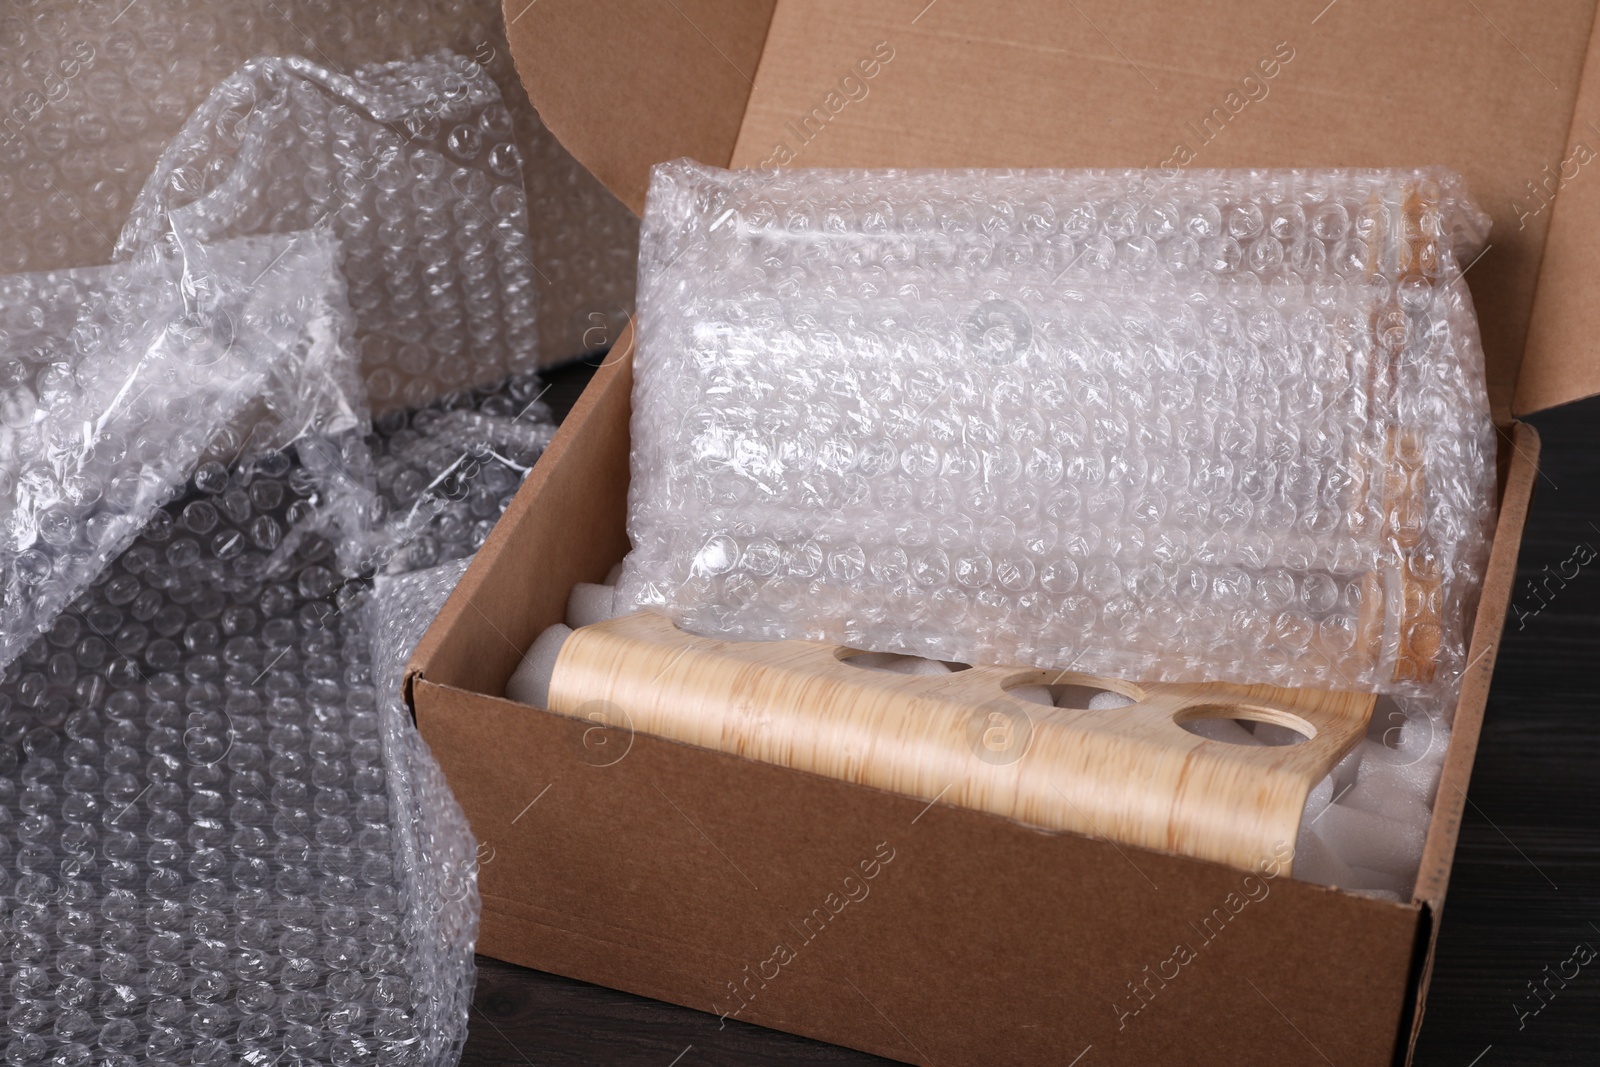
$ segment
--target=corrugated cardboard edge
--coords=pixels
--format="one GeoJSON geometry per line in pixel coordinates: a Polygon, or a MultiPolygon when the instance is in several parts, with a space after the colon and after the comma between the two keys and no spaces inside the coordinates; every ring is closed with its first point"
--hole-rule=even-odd
{"type": "MultiPolygon", "coordinates": [[[[1556,168],[1561,187],[1554,197],[1551,222],[1537,280],[1534,304],[1513,406],[1517,414],[1528,414],[1600,393],[1600,360],[1596,353],[1600,331],[1600,300],[1595,297],[1600,284],[1600,19],[1595,20],[1569,129],[1565,155],[1556,168]],[[1579,144],[1589,151],[1577,152],[1579,144]]],[[[1528,205],[1537,207],[1537,200],[1530,195],[1528,205]]]]}
{"type": "Polygon", "coordinates": [[[1536,430],[1519,422],[1501,433],[1502,451],[1509,454],[1496,531],[1480,599],[1468,663],[1412,898],[1423,903],[1429,913],[1423,920],[1430,925],[1416,993],[1407,1056],[1410,1063],[1420,1031],[1435,956],[1442,910],[1467,799],[1467,790],[1481,732],[1497,654],[1516,579],[1516,564],[1538,471],[1540,441],[1536,430]]]}

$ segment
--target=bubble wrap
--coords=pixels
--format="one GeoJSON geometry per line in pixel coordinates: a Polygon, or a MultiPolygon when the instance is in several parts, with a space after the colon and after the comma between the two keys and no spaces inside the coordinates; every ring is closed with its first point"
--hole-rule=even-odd
{"type": "Polygon", "coordinates": [[[458,1057],[470,1003],[477,908],[475,845],[461,813],[400,698],[399,682],[410,651],[468,564],[482,532],[483,490],[498,485],[490,509],[497,513],[515,489],[483,474],[467,475],[415,534],[443,564],[371,581],[338,567],[340,541],[365,542],[375,531],[342,525],[404,512],[437,488],[405,476],[436,462],[439,438],[416,430],[452,413],[471,417],[455,438],[461,457],[481,457],[525,427],[531,382],[526,378],[443,398],[427,410],[386,415],[367,439],[301,441],[295,449],[205,465],[128,549],[0,680],[0,892],[9,918],[0,927],[14,999],[0,1051],[20,1062],[167,1062],[451,1064],[458,1057]]]}
{"type": "Polygon", "coordinates": [[[127,544],[208,448],[235,446],[231,427],[249,407],[260,446],[287,441],[310,427],[333,432],[355,426],[360,391],[339,370],[350,327],[342,280],[334,266],[334,243],[324,234],[290,233],[222,242],[210,251],[209,270],[199,277],[174,258],[144,253],[118,266],[0,277],[0,667],[9,662],[127,544]]]}
{"type": "Polygon", "coordinates": [[[545,390],[538,375],[522,375],[494,385],[447,395],[422,410],[395,410],[378,417],[372,439],[374,496],[368,515],[373,527],[361,543],[366,557],[355,564],[359,570],[398,574],[469,556],[480,547],[554,433],[550,410],[539,400],[545,390]]]}
{"type": "MultiPolygon", "coordinates": [[[[0,15],[0,273],[54,269],[103,263],[157,160],[215,86],[256,56],[299,55],[335,75],[357,77],[361,65],[415,59],[446,49],[468,58],[477,71],[432,87],[439,97],[424,112],[447,107],[464,86],[486,78],[501,90],[520,155],[529,213],[519,223],[531,238],[541,309],[537,325],[546,362],[556,362],[609,344],[631,308],[638,221],[564,150],[533,113],[510,58],[499,0],[398,0],[382,4],[335,4],[322,0],[217,0],[199,6],[186,0],[78,0],[72,4],[22,3],[0,15]]],[[[303,201],[310,192],[280,178],[269,195],[303,201]]],[[[502,362],[500,375],[521,369],[502,362]]]]}
{"type": "MultiPolygon", "coordinates": [[[[392,605],[373,620],[364,585],[339,575],[323,515],[330,490],[291,454],[272,451],[228,468],[209,462],[84,595],[7,671],[0,685],[0,879],[7,909],[4,940],[12,1007],[1,1042],[8,1062],[453,1063],[465,1030],[476,908],[472,838],[392,685],[426,614],[443,596],[407,600],[410,622],[392,605]],[[374,646],[384,670],[382,689],[373,684],[374,646]]],[[[360,439],[346,437],[342,449],[359,466],[360,439]]],[[[439,589],[420,579],[410,593],[439,589]]]]}
{"type": "Polygon", "coordinates": [[[492,380],[537,367],[534,275],[519,153],[511,137],[510,119],[493,82],[467,57],[441,54],[414,61],[358,67],[347,77],[297,57],[254,59],[218,86],[168,147],[137,198],[118,244],[119,254],[163,242],[191,259],[222,238],[324,226],[337,236],[370,398],[377,407],[422,404],[442,387],[461,387],[477,372],[492,380]]]}
{"type": "MultiPolygon", "coordinates": [[[[478,905],[473,837],[400,699],[397,677],[413,643],[551,434],[534,363],[525,204],[492,81],[460,58],[436,54],[412,64],[360,68],[347,76],[300,60],[255,60],[221,86],[156,162],[110,267],[0,279],[0,341],[22,353],[6,387],[6,432],[41,447],[14,451],[24,489],[48,475],[75,493],[73,513],[38,525],[45,543],[87,547],[76,584],[30,604],[47,628],[0,674],[0,954],[8,996],[0,1049],[7,1063],[451,1064],[459,1055],[470,1000],[478,905]],[[387,408],[369,435],[360,363],[387,408]],[[399,574],[375,597],[371,577],[399,574]]],[[[180,36],[110,34],[115,19],[91,5],[26,15],[54,44],[86,14],[117,43],[104,54],[153,83],[151,57],[210,37],[199,14],[180,36]]],[[[50,166],[79,149],[77,178],[121,157],[95,129],[93,108],[20,158],[25,177],[58,188],[50,166]]],[[[117,100],[125,148],[149,131],[150,98],[117,100]]],[[[73,225],[44,223],[22,252],[72,252],[73,225]]],[[[0,168],[0,203],[37,204],[0,168]]],[[[161,111],[162,143],[182,116],[161,111]]],[[[0,58],[0,88],[15,69],[0,58]]]]}
{"type": "Polygon", "coordinates": [[[629,529],[633,544],[618,589],[627,602],[664,609],[692,631],[757,639],[802,637],[946,660],[1029,664],[1152,678],[1425,691],[1458,674],[1493,519],[1493,443],[1475,317],[1459,269],[1488,226],[1454,174],[1438,171],[1107,172],[726,172],[683,161],[655,168],[642,237],[629,529]]]}
{"type": "Polygon", "coordinates": [[[380,582],[367,610],[380,726],[388,769],[396,870],[409,871],[405,974],[428,976],[428,995],[417,998],[415,1027],[422,1039],[421,1053],[409,1053],[408,1063],[450,1065],[457,1061],[465,1036],[473,988],[479,900],[476,878],[479,854],[466,819],[403,701],[401,687],[407,660],[471,561],[471,555],[380,582]]]}

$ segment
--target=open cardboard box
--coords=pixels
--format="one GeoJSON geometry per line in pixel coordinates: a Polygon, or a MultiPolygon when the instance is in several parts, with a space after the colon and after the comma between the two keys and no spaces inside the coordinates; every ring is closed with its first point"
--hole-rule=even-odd
{"type": "Polygon", "coordinates": [[[414,713],[482,842],[483,953],[538,968],[918,1063],[1286,1063],[1380,1064],[1408,1060],[1416,1036],[1476,744],[1536,468],[1538,437],[1512,417],[1600,391],[1600,363],[1590,342],[1600,324],[1600,176],[1583,171],[1600,139],[1600,67],[1592,0],[1544,5],[1536,22],[1509,0],[1378,5],[1366,0],[1183,3],[757,0],[509,0],[511,46],[532,100],[567,147],[631,207],[641,210],[650,164],[685,155],[718,165],[1005,166],[1455,166],[1496,221],[1490,248],[1470,268],[1500,435],[1500,517],[1447,759],[1413,899],[1401,905],[1280,877],[1248,885],[1237,869],[1012,822],[553,715],[499,697],[524,648],[562,613],[572,583],[599,580],[625,552],[631,332],[615,348],[415,653],[407,680],[414,713]]]}

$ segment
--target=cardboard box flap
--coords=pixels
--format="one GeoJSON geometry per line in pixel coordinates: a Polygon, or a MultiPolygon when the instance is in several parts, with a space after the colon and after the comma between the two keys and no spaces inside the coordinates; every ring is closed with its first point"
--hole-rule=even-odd
{"type": "Polygon", "coordinates": [[[503,8],[509,45],[529,96],[544,121],[565,147],[635,213],[642,213],[650,166],[662,160],[686,156],[724,167],[729,163],[758,64],[775,0],[606,0],[506,0],[503,8]]]}
{"type": "Polygon", "coordinates": [[[1600,259],[1600,24],[1598,20],[1591,35],[1564,151],[1548,160],[1545,169],[1525,182],[1518,199],[1522,211],[1548,213],[1551,220],[1515,401],[1515,413],[1526,414],[1600,393],[1600,259]]]}
{"type": "MultiPolygon", "coordinates": [[[[542,0],[519,16],[524,0],[507,0],[512,48],[532,100],[560,139],[628,204],[641,209],[649,164],[685,154],[716,165],[857,166],[1450,166],[1465,173],[1476,200],[1495,218],[1489,249],[1467,274],[1480,315],[1495,414],[1509,419],[1552,210],[1539,210],[1527,188],[1569,155],[1569,129],[1594,22],[1595,0],[1559,0],[1529,20],[1512,0],[1429,0],[1397,6],[1349,1],[1292,10],[1270,0],[1217,4],[1126,5],[1103,0],[1064,5],[1034,0],[889,0],[869,5],[842,0],[679,0],[674,4],[542,0]],[[600,80],[591,61],[607,45],[629,58],[600,80]]],[[[1600,361],[1565,340],[1585,328],[1576,305],[1545,335],[1522,410],[1600,389],[1600,361]]],[[[1578,212],[1600,213],[1600,178],[1584,174],[1563,197],[1587,196],[1567,228],[1576,244],[1586,231],[1578,212]]],[[[1580,246],[1562,257],[1600,255],[1580,246]]]]}

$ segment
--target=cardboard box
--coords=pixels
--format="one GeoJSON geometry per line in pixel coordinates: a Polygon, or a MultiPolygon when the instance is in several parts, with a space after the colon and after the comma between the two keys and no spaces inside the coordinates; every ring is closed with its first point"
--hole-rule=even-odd
{"type": "Polygon", "coordinates": [[[1236,869],[1007,821],[548,714],[498,697],[527,644],[562,615],[570,585],[600,579],[625,552],[631,333],[619,342],[418,649],[407,680],[412,707],[482,842],[483,952],[513,962],[918,1063],[1388,1063],[1407,1060],[1419,1026],[1455,842],[1536,467],[1538,437],[1512,417],[1599,391],[1600,176],[1585,169],[1600,138],[1600,70],[1592,0],[1543,5],[1537,22],[1507,0],[1282,5],[1261,0],[1179,3],[779,0],[510,1],[510,41],[531,98],[555,134],[626,203],[640,211],[650,164],[685,154],[716,165],[1093,166],[1371,166],[1440,163],[1460,169],[1497,225],[1468,275],[1481,320],[1500,444],[1501,513],[1451,741],[1413,900],[1400,905],[1278,877],[1248,887],[1236,869]]]}

